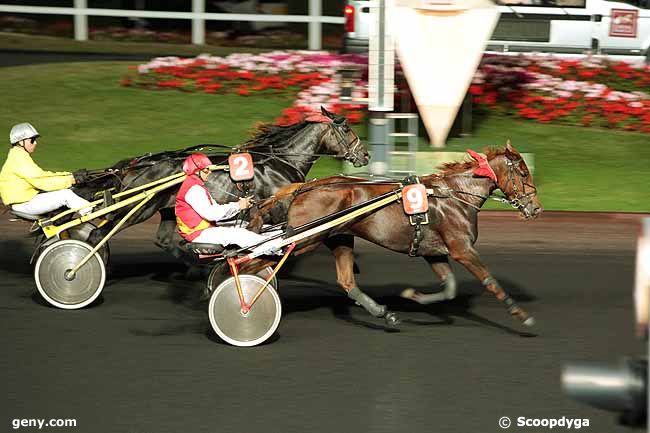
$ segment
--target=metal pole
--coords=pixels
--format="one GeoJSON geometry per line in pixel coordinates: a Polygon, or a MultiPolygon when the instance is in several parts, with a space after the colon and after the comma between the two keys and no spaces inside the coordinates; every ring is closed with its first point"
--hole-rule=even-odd
{"type": "MultiPolygon", "coordinates": [[[[192,18],[192,44],[199,45],[205,45],[205,20],[198,18],[192,18]]],[[[205,0],[192,0],[192,13],[205,13],[205,0]]]]}
{"type": "Polygon", "coordinates": [[[379,16],[378,21],[378,50],[377,87],[377,105],[382,108],[385,104],[384,85],[385,73],[384,69],[385,61],[385,13],[386,9],[385,0],[379,0],[379,8],[378,12],[379,16]]]}
{"type": "MultiPolygon", "coordinates": [[[[322,23],[319,21],[310,21],[308,25],[308,46],[309,50],[321,50],[322,46],[322,23]]],[[[319,18],[322,13],[322,0],[309,0],[309,16],[313,18],[319,18]]]]}
{"type": "MultiPolygon", "coordinates": [[[[88,24],[87,15],[83,14],[74,14],[74,36],[75,40],[82,41],[88,41],[88,24]]],[[[87,9],[87,0],[74,0],[74,9],[87,9]]]]}
{"type": "Polygon", "coordinates": [[[387,139],[388,135],[388,121],[385,117],[385,113],[381,111],[369,111],[369,121],[368,140],[372,154],[372,161],[370,169],[372,174],[381,175],[386,175],[389,169],[389,160],[387,139]]]}
{"type": "Polygon", "coordinates": [[[370,169],[373,174],[383,175],[387,173],[389,161],[388,148],[388,122],[385,118],[385,111],[393,111],[394,76],[393,72],[394,64],[394,55],[391,38],[387,37],[386,0],[377,0],[374,6],[370,6],[372,14],[369,47],[369,142],[371,146],[373,160],[370,169]]]}

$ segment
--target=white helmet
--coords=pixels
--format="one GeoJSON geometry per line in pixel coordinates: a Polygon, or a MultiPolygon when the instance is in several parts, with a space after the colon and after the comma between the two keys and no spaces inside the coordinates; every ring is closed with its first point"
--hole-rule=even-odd
{"type": "Polygon", "coordinates": [[[10,132],[10,144],[14,145],[22,140],[40,136],[37,130],[29,123],[20,123],[13,126],[10,132]]]}

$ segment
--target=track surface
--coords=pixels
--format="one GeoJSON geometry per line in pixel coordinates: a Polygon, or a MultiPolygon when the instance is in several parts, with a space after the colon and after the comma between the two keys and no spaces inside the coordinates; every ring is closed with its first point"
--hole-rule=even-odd
{"type": "MultiPolygon", "coordinates": [[[[277,334],[267,345],[246,349],[225,345],[210,331],[205,305],[196,305],[192,297],[202,284],[183,280],[183,268],[152,245],[154,222],[125,231],[112,243],[113,273],[99,304],[80,311],[64,311],[46,307],[35,294],[29,259],[32,244],[25,237],[27,225],[0,220],[0,342],[5,351],[0,361],[5,391],[0,406],[0,431],[11,431],[12,418],[77,418],[77,429],[43,429],[53,431],[156,433],[169,432],[497,432],[500,416],[538,418],[589,418],[590,426],[581,431],[604,433],[631,431],[617,424],[615,416],[571,401],[561,393],[560,373],[563,363],[574,360],[617,361],[620,357],[648,352],[645,344],[634,339],[632,290],[638,215],[616,215],[548,213],[535,222],[519,222],[513,213],[486,212],[481,215],[479,252],[503,286],[537,319],[536,336],[529,336],[469,274],[455,265],[461,293],[456,300],[426,307],[394,297],[405,287],[438,290],[423,260],[410,258],[364,243],[358,243],[359,283],[363,289],[398,312],[404,322],[398,332],[386,332],[381,321],[372,318],[342,295],[335,282],[333,259],[325,249],[299,260],[280,278],[284,315],[277,334]]],[[[563,431],[512,426],[513,432],[563,431]]]]}

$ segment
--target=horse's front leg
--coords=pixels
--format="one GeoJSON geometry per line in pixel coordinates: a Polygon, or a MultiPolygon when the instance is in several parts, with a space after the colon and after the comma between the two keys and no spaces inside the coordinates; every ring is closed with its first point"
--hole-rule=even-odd
{"type": "Polygon", "coordinates": [[[336,261],[337,281],[346,292],[349,298],[353,299],[357,303],[363,307],[372,315],[376,317],[383,317],[389,326],[393,326],[398,324],[399,320],[396,314],[388,311],[386,306],[378,304],[366,294],[358,288],[354,275],[354,261],[353,248],[345,245],[340,245],[332,249],[336,261]]]}
{"type": "Polygon", "coordinates": [[[451,257],[455,260],[460,263],[480,280],[486,289],[505,305],[510,314],[521,321],[524,325],[529,326],[534,325],[534,319],[520,307],[515,302],[502,288],[494,277],[490,273],[487,268],[482,262],[476,250],[467,242],[452,241],[448,245],[451,257]]]}
{"type": "Polygon", "coordinates": [[[400,296],[404,298],[409,299],[424,305],[456,298],[456,290],[457,286],[455,277],[449,264],[447,256],[425,256],[424,258],[431,267],[434,272],[439,278],[443,287],[443,291],[438,293],[425,294],[410,288],[408,288],[401,292],[400,296]]]}
{"type": "Polygon", "coordinates": [[[156,239],[154,243],[163,250],[168,251],[173,248],[172,241],[172,236],[176,229],[176,218],[173,208],[165,208],[159,210],[160,218],[161,218],[156,235],[156,239]]]}

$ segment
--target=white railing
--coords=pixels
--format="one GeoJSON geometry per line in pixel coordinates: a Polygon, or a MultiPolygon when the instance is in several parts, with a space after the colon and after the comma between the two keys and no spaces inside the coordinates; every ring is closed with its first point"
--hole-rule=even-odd
{"type": "Polygon", "coordinates": [[[310,50],[320,50],[322,46],[322,23],[344,24],[344,17],[326,16],[321,15],[322,0],[309,0],[309,15],[240,14],[232,13],[205,13],[205,0],[192,0],[192,12],[178,12],[135,10],[87,8],[87,0],[74,0],[74,7],[21,6],[0,4],[0,12],[38,14],[74,15],[74,36],[76,40],[83,41],[88,40],[88,16],[128,17],[137,18],[152,18],[185,19],[192,20],[192,44],[205,44],[205,20],[222,21],[282,22],[308,23],[308,46],[310,50]]]}

